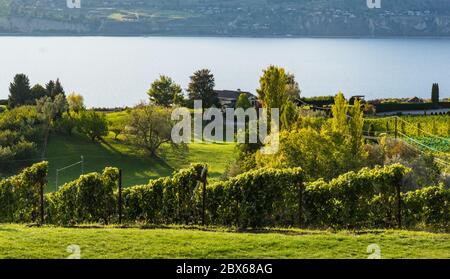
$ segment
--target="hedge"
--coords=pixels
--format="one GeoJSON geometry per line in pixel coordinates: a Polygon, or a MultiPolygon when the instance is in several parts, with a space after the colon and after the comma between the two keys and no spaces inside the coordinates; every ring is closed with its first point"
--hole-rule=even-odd
{"type": "Polygon", "coordinates": [[[314,106],[321,107],[333,105],[334,103],[335,96],[318,96],[314,97],[304,97],[300,98],[301,102],[299,102],[301,105],[305,103],[314,106]]]}
{"type": "Polygon", "coordinates": [[[46,205],[46,222],[58,224],[70,224],[88,222],[96,222],[109,223],[110,219],[115,217],[117,206],[116,195],[113,193],[116,188],[119,176],[119,170],[116,168],[106,167],[102,174],[96,173],[92,173],[80,176],[77,180],[65,184],[57,191],[46,195],[45,203],[46,205]]]}
{"type": "Polygon", "coordinates": [[[373,169],[364,168],[357,172],[350,172],[342,175],[328,182],[321,180],[307,184],[304,191],[305,223],[307,227],[319,227],[344,228],[348,229],[359,228],[386,228],[398,226],[399,222],[398,197],[399,191],[401,190],[402,178],[411,170],[399,164],[395,164],[383,167],[376,167],[373,169]]]}
{"type": "Polygon", "coordinates": [[[249,172],[225,182],[216,183],[208,187],[208,212],[211,223],[221,225],[236,225],[242,227],[285,226],[299,225],[309,227],[355,228],[372,227],[392,227],[398,225],[398,196],[403,176],[411,170],[401,165],[395,164],[384,168],[378,167],[371,170],[365,168],[356,173],[350,172],[328,182],[321,180],[303,185],[303,172],[300,168],[278,170],[274,169],[263,169],[249,172]]]}
{"type": "Polygon", "coordinates": [[[446,189],[442,186],[433,186],[410,192],[404,193],[403,198],[405,205],[406,214],[405,215],[405,222],[407,227],[420,227],[440,229],[446,231],[450,231],[450,189],[446,189]]]}
{"type": "Polygon", "coordinates": [[[204,166],[200,164],[195,164],[189,168],[174,172],[171,177],[162,178],[150,181],[149,184],[145,185],[130,187],[123,190],[123,204],[124,220],[131,221],[138,221],[154,223],[181,223],[188,224],[197,222],[200,209],[196,207],[194,194],[199,183],[202,170],[204,166]]]}
{"type": "MultiPolygon", "coordinates": [[[[295,226],[314,228],[354,229],[367,228],[392,228],[402,224],[404,228],[428,228],[449,231],[450,217],[450,190],[439,186],[425,188],[410,192],[401,192],[403,176],[411,170],[399,164],[365,169],[356,172],[349,172],[329,181],[320,180],[303,184],[303,172],[300,168],[284,169],[261,169],[245,173],[225,181],[213,183],[206,187],[205,212],[206,224],[238,227],[295,226]]],[[[148,184],[126,188],[122,190],[123,220],[127,222],[138,222],[160,224],[198,224],[202,222],[203,196],[202,177],[203,165],[197,164],[174,173],[169,177],[151,180],[148,184]]],[[[64,185],[59,191],[45,194],[45,222],[64,225],[93,222],[114,223],[118,222],[118,191],[119,169],[107,167],[102,173],[90,173],[64,185]]],[[[42,162],[24,170],[20,174],[0,181],[0,222],[35,222],[39,214],[39,189],[47,174],[48,162],[42,162]]]]}
{"type": "Polygon", "coordinates": [[[38,219],[40,203],[40,190],[41,184],[45,184],[45,180],[48,170],[48,162],[41,162],[24,169],[22,172],[9,178],[0,180],[0,222],[34,222],[38,219]]]}
{"type": "Polygon", "coordinates": [[[440,102],[439,104],[431,103],[385,103],[377,104],[375,105],[377,114],[378,113],[386,112],[399,111],[422,110],[429,110],[443,108],[450,108],[450,102],[440,102]]]}
{"type": "Polygon", "coordinates": [[[240,175],[224,182],[215,183],[207,187],[207,211],[210,223],[220,225],[235,225],[241,227],[251,227],[272,226],[291,225],[298,224],[300,211],[299,202],[303,177],[303,173],[300,168],[284,169],[283,170],[266,168],[248,172],[240,175]]]}

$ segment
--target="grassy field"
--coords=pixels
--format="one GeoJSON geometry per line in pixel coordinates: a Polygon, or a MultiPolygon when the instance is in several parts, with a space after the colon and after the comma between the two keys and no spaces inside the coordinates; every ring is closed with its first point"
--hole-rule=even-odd
{"type": "MultiPolygon", "coordinates": [[[[125,186],[128,186],[147,183],[149,179],[170,175],[173,171],[187,166],[191,163],[208,163],[210,167],[210,178],[218,178],[224,171],[226,166],[234,157],[234,144],[220,144],[198,143],[190,144],[187,151],[179,152],[174,152],[169,149],[165,150],[163,158],[155,159],[138,152],[123,142],[114,140],[112,135],[108,136],[104,143],[91,142],[90,140],[76,135],[70,137],[57,135],[52,135],[49,140],[47,152],[46,156],[49,162],[48,191],[52,191],[56,189],[56,170],[80,161],[82,155],[84,158],[84,173],[96,171],[101,171],[104,167],[109,166],[120,167],[123,171],[123,182],[125,186]]],[[[60,186],[64,183],[77,178],[81,172],[81,164],[60,172],[58,176],[58,185],[60,186]]]]}
{"type": "Polygon", "coordinates": [[[174,227],[161,229],[119,228],[106,227],[90,228],[27,227],[23,225],[0,225],[0,258],[68,258],[67,246],[72,244],[80,246],[82,258],[239,258],[367,258],[369,254],[367,250],[368,245],[375,244],[379,245],[382,258],[450,258],[450,235],[421,232],[399,231],[345,232],[334,233],[325,231],[284,230],[273,231],[237,233],[218,230],[210,231],[174,227]]]}

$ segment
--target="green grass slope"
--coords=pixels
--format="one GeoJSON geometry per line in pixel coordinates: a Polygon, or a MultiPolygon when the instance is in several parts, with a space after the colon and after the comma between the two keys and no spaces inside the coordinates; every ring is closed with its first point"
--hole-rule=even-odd
{"type": "MultiPolygon", "coordinates": [[[[170,175],[173,171],[187,166],[191,163],[208,163],[210,167],[210,178],[218,178],[224,171],[226,166],[234,157],[234,144],[230,143],[217,144],[201,143],[196,143],[190,144],[188,150],[184,152],[174,152],[167,148],[163,152],[164,156],[160,158],[154,158],[138,152],[122,141],[117,141],[113,139],[112,135],[108,136],[104,143],[93,142],[83,137],[76,135],[70,136],[52,135],[49,140],[46,157],[49,162],[49,170],[47,191],[54,191],[56,188],[56,169],[60,169],[80,161],[82,155],[84,158],[84,173],[100,171],[107,166],[112,166],[121,168],[123,172],[123,185],[128,186],[147,183],[149,179],[157,178],[170,175]]],[[[59,172],[58,179],[58,185],[60,186],[64,183],[76,179],[81,173],[82,169],[81,164],[79,164],[59,172]]]]}
{"type": "Polygon", "coordinates": [[[240,233],[220,231],[206,231],[190,229],[174,228],[163,229],[117,228],[107,227],[101,228],[64,228],[48,227],[32,228],[21,225],[0,225],[0,258],[66,258],[71,254],[67,252],[67,245],[79,245],[81,250],[81,258],[137,258],[141,259],[162,258],[350,258],[363,259],[368,257],[367,249],[368,245],[376,244],[381,248],[381,258],[450,258],[450,235],[421,232],[397,231],[380,231],[353,233],[349,232],[303,231],[299,230],[275,231],[267,231],[263,233],[240,233]]]}

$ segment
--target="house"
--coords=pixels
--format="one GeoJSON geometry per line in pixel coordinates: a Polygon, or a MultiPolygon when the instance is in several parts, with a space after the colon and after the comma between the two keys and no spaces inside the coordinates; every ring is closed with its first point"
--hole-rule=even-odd
{"type": "Polygon", "coordinates": [[[361,101],[359,102],[361,103],[365,103],[365,96],[363,95],[356,95],[352,96],[349,100],[349,103],[353,105],[355,100],[361,101]]]}
{"type": "Polygon", "coordinates": [[[409,99],[408,98],[407,103],[422,103],[424,102],[423,99],[416,97],[414,97],[409,99]]]}
{"type": "Polygon", "coordinates": [[[257,97],[251,93],[242,91],[239,89],[235,91],[231,90],[214,90],[217,94],[220,103],[222,107],[227,108],[235,108],[236,103],[239,97],[242,93],[247,95],[248,98],[252,106],[256,107],[258,104],[257,97]]]}

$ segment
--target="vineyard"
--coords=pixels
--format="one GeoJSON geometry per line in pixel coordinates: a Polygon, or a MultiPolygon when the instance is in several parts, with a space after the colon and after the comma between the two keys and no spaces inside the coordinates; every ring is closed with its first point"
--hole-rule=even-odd
{"type": "Polygon", "coordinates": [[[444,173],[450,173],[450,115],[431,115],[429,116],[395,116],[380,118],[365,118],[364,131],[366,137],[375,138],[388,137],[403,140],[408,148],[413,151],[432,156],[434,163],[439,166],[444,173]]]}
{"type": "Polygon", "coordinates": [[[374,132],[379,133],[395,133],[396,120],[397,122],[397,127],[398,131],[410,137],[416,137],[420,138],[429,137],[435,138],[442,137],[449,139],[450,135],[450,116],[446,115],[432,115],[428,116],[398,116],[378,118],[365,118],[365,130],[368,131],[372,125],[374,132]]]}

